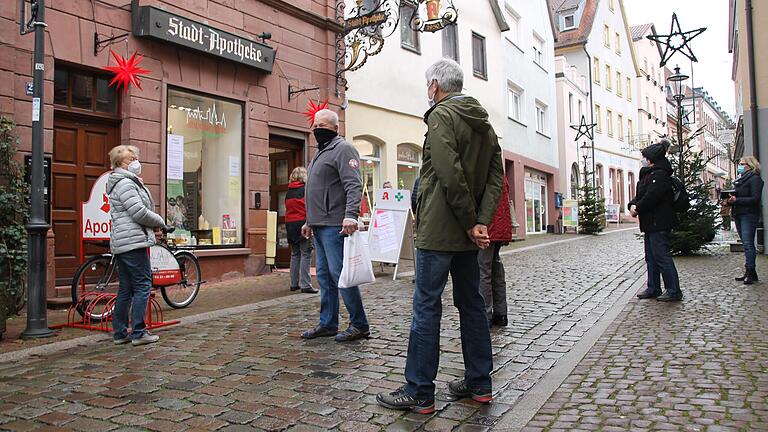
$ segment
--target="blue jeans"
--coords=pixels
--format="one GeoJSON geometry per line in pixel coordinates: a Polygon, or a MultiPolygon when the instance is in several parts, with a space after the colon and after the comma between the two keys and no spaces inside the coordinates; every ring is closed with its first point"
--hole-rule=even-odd
{"type": "Polygon", "coordinates": [[[670,296],[677,296],[682,294],[679,285],[679,277],[671,254],[669,232],[664,231],[660,232],[644,233],[645,257],[648,275],[647,286],[648,290],[658,294],[662,294],[661,283],[662,277],[665,287],[670,296]]]}
{"type": "Polygon", "coordinates": [[[119,288],[113,314],[113,339],[123,339],[128,335],[127,330],[129,310],[132,330],[130,335],[132,339],[137,339],[142,337],[146,330],[145,317],[152,284],[152,280],[150,258],[146,247],[115,255],[117,261],[119,281],[119,288]]]}
{"type": "Polygon", "coordinates": [[[405,389],[408,394],[420,399],[433,399],[435,391],[434,381],[438,371],[440,351],[440,323],[442,315],[442,304],[441,299],[449,274],[452,276],[454,305],[459,309],[460,331],[465,370],[465,380],[472,389],[492,389],[490,374],[493,366],[489,327],[483,298],[479,291],[479,268],[477,258],[477,251],[463,252],[439,252],[419,249],[417,253],[416,266],[416,287],[413,299],[413,316],[411,326],[405,372],[407,384],[405,389]]]}
{"type": "Polygon", "coordinates": [[[756,258],[755,237],[756,231],[760,216],[756,214],[743,214],[739,215],[733,216],[738,234],[742,242],[744,247],[746,263],[745,264],[745,268],[754,270],[756,267],[756,258]]]}
{"type": "MultiPolygon", "coordinates": [[[[321,302],[320,319],[320,326],[333,330],[338,330],[339,312],[339,295],[338,280],[342,269],[344,237],[340,234],[341,226],[312,226],[316,253],[317,277],[319,285],[321,302]]],[[[360,292],[358,287],[341,288],[341,294],[350,317],[351,324],[356,328],[363,331],[369,330],[369,325],[364,309],[360,292]]]]}

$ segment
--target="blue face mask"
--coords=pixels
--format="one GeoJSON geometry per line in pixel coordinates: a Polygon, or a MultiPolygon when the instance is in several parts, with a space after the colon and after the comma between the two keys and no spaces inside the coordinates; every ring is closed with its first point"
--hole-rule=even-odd
{"type": "Polygon", "coordinates": [[[642,159],[641,162],[641,166],[644,167],[648,167],[649,165],[649,163],[647,159],[642,159]]]}
{"type": "Polygon", "coordinates": [[[740,174],[744,174],[746,171],[746,166],[742,165],[738,165],[737,168],[737,173],[740,174]]]}

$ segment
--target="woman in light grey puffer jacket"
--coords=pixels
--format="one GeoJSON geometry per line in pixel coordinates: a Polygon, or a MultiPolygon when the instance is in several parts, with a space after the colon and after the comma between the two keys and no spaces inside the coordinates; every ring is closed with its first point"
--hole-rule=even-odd
{"type": "Polygon", "coordinates": [[[124,344],[130,342],[135,346],[157,342],[159,337],[148,332],[144,321],[152,284],[151,267],[148,248],[156,243],[154,231],[165,225],[163,217],[153,211],[154,205],[150,193],[138,177],[141,171],[141,165],[138,160],[139,150],[134,146],[119,145],[108,152],[113,169],[108,178],[107,187],[110,203],[110,213],[112,221],[112,230],[110,243],[111,251],[115,255],[119,273],[119,287],[113,315],[113,340],[116,345],[124,344]],[[127,329],[129,309],[131,313],[132,332],[128,334],[127,329]]]}

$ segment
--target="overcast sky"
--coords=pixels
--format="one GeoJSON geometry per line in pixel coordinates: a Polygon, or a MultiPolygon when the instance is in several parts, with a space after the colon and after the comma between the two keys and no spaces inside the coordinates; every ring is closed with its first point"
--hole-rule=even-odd
{"type": "MultiPolygon", "coordinates": [[[[658,34],[669,34],[672,13],[677,12],[682,31],[692,30],[701,27],[707,27],[706,31],[691,42],[692,49],[699,61],[694,64],[693,78],[695,86],[704,87],[726,112],[735,118],[734,86],[731,78],[732,64],[732,56],[728,51],[728,0],[624,0],[627,16],[630,26],[654,22],[658,34]]],[[[678,53],[667,64],[671,69],[678,63],[682,72],[690,75],[690,63],[684,55],[678,53]]]]}

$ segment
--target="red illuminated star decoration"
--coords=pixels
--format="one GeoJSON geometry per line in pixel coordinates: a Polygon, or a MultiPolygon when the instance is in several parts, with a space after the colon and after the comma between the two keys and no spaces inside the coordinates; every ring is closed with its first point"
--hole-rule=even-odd
{"type": "Polygon", "coordinates": [[[141,82],[137,75],[141,74],[145,74],[151,71],[143,69],[138,66],[144,56],[138,54],[136,50],[131,57],[126,59],[121,57],[113,51],[109,50],[117,63],[117,66],[106,66],[101,69],[112,71],[115,75],[109,84],[110,86],[115,85],[119,89],[121,85],[127,94],[130,83],[141,89],[141,82]]]}
{"type": "Polygon", "coordinates": [[[315,118],[316,113],[324,109],[327,109],[328,105],[328,99],[322,103],[315,104],[310,98],[307,110],[303,114],[309,119],[310,125],[314,124],[315,118]]]}

